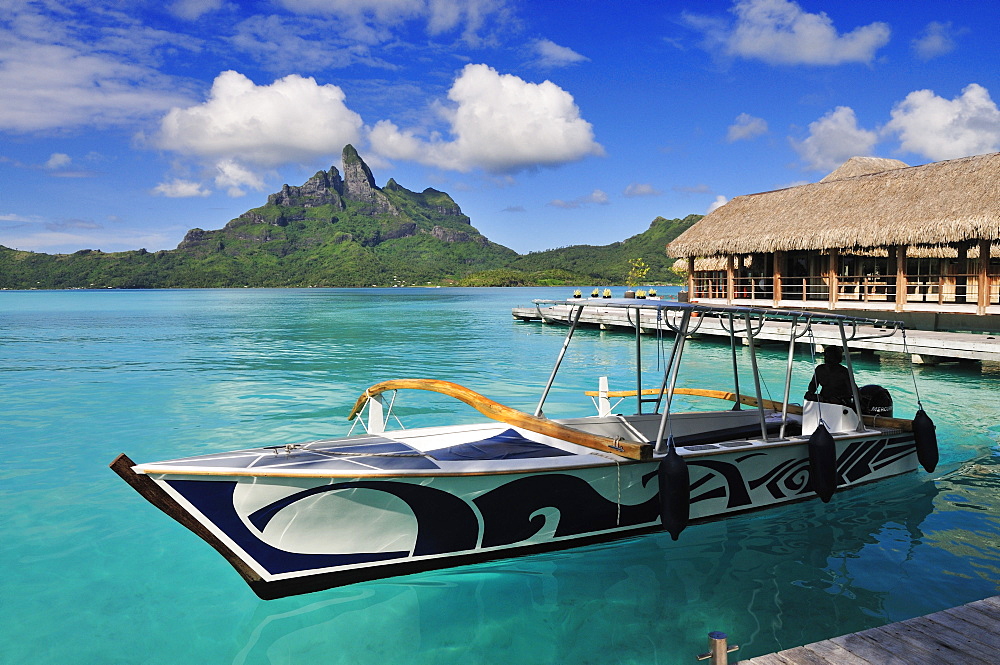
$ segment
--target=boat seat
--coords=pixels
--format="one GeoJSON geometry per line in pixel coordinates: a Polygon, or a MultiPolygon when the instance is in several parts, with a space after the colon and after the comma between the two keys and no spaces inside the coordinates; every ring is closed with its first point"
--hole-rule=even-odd
{"type": "MultiPolygon", "coordinates": [[[[701,445],[758,437],[760,436],[761,430],[759,423],[755,424],[689,434],[674,437],[675,445],[681,447],[701,445]]],[[[777,435],[780,431],[781,425],[780,421],[766,422],[766,429],[769,436],[773,434],[777,435]]]]}

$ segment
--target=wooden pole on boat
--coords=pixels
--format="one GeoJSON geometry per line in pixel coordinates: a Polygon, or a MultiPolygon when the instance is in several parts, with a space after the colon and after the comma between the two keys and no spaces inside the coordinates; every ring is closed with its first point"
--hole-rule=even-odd
{"type": "Polygon", "coordinates": [[[501,404],[465,387],[451,382],[428,379],[399,379],[381,382],[370,387],[359,397],[348,416],[349,420],[356,417],[369,399],[384,392],[403,389],[425,390],[447,395],[465,403],[491,419],[553,438],[634,460],[651,460],[653,455],[653,446],[647,443],[640,443],[596,435],[569,427],[543,417],[534,416],[501,404]]]}
{"type": "Polygon", "coordinates": [[[582,314],[583,306],[577,306],[575,315],[572,319],[570,327],[564,340],[561,349],[547,383],[544,389],[538,404],[534,412],[535,417],[541,417],[544,403],[550,391],[559,368],[567,350],[569,344],[582,314]]]}

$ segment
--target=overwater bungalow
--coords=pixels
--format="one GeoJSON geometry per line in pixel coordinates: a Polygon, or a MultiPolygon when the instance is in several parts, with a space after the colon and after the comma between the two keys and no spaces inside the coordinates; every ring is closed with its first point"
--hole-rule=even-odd
{"type": "Polygon", "coordinates": [[[668,245],[668,253],[681,258],[688,275],[688,296],[694,302],[833,310],[847,314],[882,310],[916,328],[931,330],[1000,330],[1000,152],[910,167],[898,160],[856,156],[816,183],[736,197],[701,220],[668,245]]]}

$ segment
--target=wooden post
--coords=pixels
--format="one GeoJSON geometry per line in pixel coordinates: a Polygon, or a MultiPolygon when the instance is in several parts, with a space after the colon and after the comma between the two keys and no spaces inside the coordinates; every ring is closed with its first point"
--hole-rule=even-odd
{"type": "Polygon", "coordinates": [[[827,272],[828,273],[829,291],[829,309],[833,310],[836,308],[839,295],[838,275],[839,261],[839,250],[836,248],[830,248],[829,261],[827,272]]]}
{"type": "Polygon", "coordinates": [[[907,246],[903,245],[896,248],[896,283],[895,306],[895,311],[900,312],[905,310],[907,300],[906,257],[907,246]]]}
{"type": "Polygon", "coordinates": [[[691,256],[688,259],[688,296],[689,302],[693,302],[695,297],[695,257],[691,256]]]}
{"type": "Polygon", "coordinates": [[[786,256],[786,252],[780,251],[775,251],[773,255],[773,261],[772,296],[773,306],[780,306],[780,302],[782,298],[782,280],[783,266],[786,256]]]}
{"type": "Polygon", "coordinates": [[[735,291],[734,268],[734,256],[731,254],[727,256],[727,293],[726,291],[727,304],[731,305],[733,300],[735,291]]]}
{"type": "Polygon", "coordinates": [[[991,248],[991,240],[984,239],[979,241],[978,292],[977,314],[984,315],[987,307],[990,303],[991,284],[989,274],[989,268],[991,248]]]}

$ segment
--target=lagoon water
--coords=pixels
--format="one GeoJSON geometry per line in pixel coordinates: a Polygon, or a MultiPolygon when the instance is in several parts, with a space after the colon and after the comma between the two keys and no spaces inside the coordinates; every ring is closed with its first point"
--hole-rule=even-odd
{"type": "MultiPolygon", "coordinates": [[[[1000,367],[917,367],[919,394],[938,427],[942,461],[934,474],[916,473],[839,494],[827,505],[812,501],[687,528],[677,543],[663,534],[596,546],[378,581],[268,602],[258,600],[216,551],[145,502],[106,467],[120,451],[141,462],[257,445],[282,444],[348,433],[347,411],[367,385],[390,378],[423,377],[455,381],[511,406],[531,411],[562,343],[564,328],[512,321],[509,309],[538,297],[566,297],[563,289],[376,289],[0,292],[0,662],[15,664],[394,664],[691,663],[705,648],[708,631],[725,630],[745,658],[950,607],[997,594],[1000,577],[1000,367]]],[[[545,410],[550,416],[592,414],[591,401],[582,394],[606,374],[615,388],[631,388],[632,338],[627,334],[580,330],[545,410]]],[[[407,426],[481,421],[481,416],[458,402],[418,391],[399,395],[395,411],[407,426]]],[[[893,392],[897,415],[911,416],[916,406],[909,366],[901,357],[858,360],[859,383],[880,382],[893,392]]],[[[728,387],[728,345],[696,343],[685,356],[683,386],[728,387]]],[[[780,399],[784,352],[764,351],[761,371],[771,396],[780,399]]],[[[657,342],[651,336],[643,353],[651,371],[659,361],[657,342]]],[[[802,355],[796,368],[807,377],[809,359],[802,355]]],[[[794,393],[800,397],[807,379],[800,376],[794,393]]]]}

